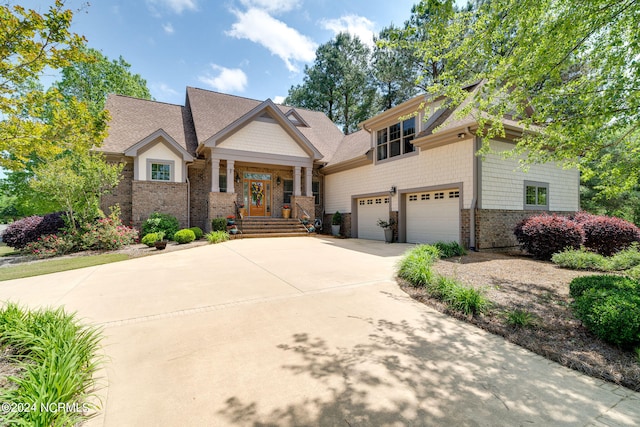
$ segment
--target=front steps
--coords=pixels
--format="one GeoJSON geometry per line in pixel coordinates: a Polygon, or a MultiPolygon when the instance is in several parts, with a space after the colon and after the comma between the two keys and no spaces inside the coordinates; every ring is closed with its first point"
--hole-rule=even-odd
{"type": "Polygon", "coordinates": [[[268,218],[270,217],[249,217],[242,220],[242,226],[238,222],[237,226],[242,232],[235,235],[234,238],[292,237],[301,236],[307,236],[311,234],[305,228],[298,219],[268,218]]]}

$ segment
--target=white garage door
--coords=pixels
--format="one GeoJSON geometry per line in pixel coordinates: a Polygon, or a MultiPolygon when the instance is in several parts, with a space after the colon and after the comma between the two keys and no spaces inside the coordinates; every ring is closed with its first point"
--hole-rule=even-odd
{"type": "Polygon", "coordinates": [[[384,230],[376,224],[379,219],[388,221],[389,217],[389,197],[380,196],[378,197],[373,197],[358,199],[357,202],[358,228],[358,238],[377,240],[384,240],[384,230]]]}
{"type": "Polygon", "coordinates": [[[450,241],[460,242],[460,193],[457,189],[406,194],[406,241],[410,243],[434,243],[438,241],[452,242],[450,241]]]}

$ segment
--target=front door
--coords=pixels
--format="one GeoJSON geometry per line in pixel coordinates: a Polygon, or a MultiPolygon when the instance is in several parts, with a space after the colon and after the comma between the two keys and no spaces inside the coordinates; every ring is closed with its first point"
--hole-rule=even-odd
{"type": "Polygon", "coordinates": [[[249,190],[250,194],[249,201],[250,201],[249,208],[249,216],[267,216],[267,207],[269,198],[267,193],[270,189],[269,181],[259,180],[249,180],[249,190]]]}

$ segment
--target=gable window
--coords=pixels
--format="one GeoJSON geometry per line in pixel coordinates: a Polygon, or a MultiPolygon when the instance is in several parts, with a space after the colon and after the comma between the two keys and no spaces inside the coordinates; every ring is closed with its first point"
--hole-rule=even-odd
{"type": "Polygon", "coordinates": [[[283,203],[288,204],[292,203],[291,202],[291,198],[293,193],[293,180],[283,180],[283,203]]]}
{"type": "Polygon", "coordinates": [[[547,183],[533,182],[525,181],[524,186],[524,201],[525,209],[541,209],[548,210],[549,206],[548,199],[548,194],[549,184],[547,183]]]}
{"type": "Polygon", "coordinates": [[[149,180],[154,181],[166,181],[164,182],[172,181],[172,176],[173,162],[153,161],[149,161],[148,167],[149,175],[149,180]]]}
{"type": "Polygon", "coordinates": [[[378,130],[376,135],[377,155],[377,160],[379,161],[394,157],[400,156],[414,152],[415,148],[411,142],[415,138],[416,130],[416,120],[414,116],[401,122],[392,125],[384,129],[378,130]]]}

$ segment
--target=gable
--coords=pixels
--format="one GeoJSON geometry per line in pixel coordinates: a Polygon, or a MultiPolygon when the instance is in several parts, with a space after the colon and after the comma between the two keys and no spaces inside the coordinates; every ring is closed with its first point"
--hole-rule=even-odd
{"type": "Polygon", "coordinates": [[[309,158],[309,154],[284,130],[280,124],[275,121],[264,120],[259,117],[239,129],[223,141],[216,144],[216,148],[220,148],[261,153],[309,158]]]}

